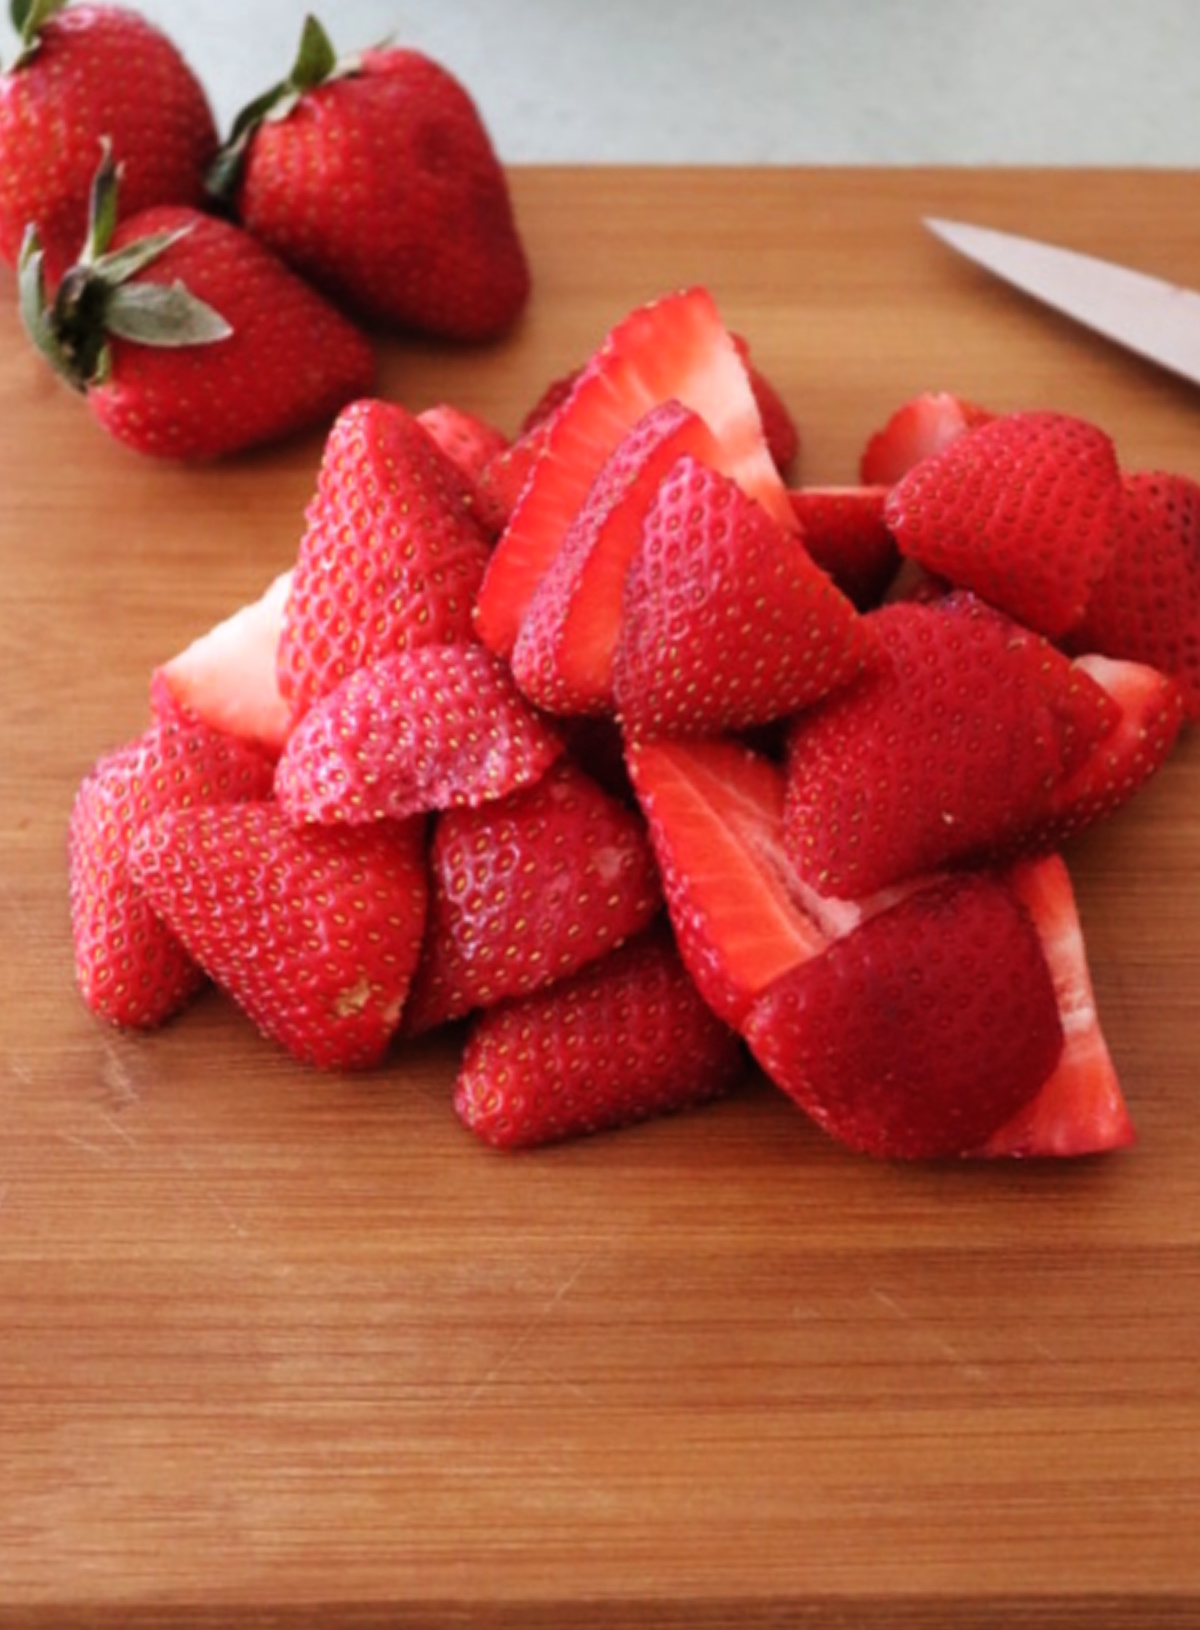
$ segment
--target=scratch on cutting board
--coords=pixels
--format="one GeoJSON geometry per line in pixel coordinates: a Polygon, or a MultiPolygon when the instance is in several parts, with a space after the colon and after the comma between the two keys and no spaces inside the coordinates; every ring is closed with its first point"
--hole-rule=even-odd
{"type": "Polygon", "coordinates": [[[117,1106],[123,1108],[140,1101],[141,1091],[136,1077],[130,1069],[123,1053],[112,1040],[106,1042],[101,1070],[101,1077],[103,1084],[117,1106]]]}
{"type": "MultiPolygon", "coordinates": [[[[235,1215],[216,1190],[206,1184],[200,1190],[203,1199],[210,1204],[231,1232],[242,1238],[248,1237],[248,1230],[235,1215]]],[[[197,1174],[196,1166],[184,1152],[177,1152],[175,1157],[178,1164],[194,1179],[197,1174]]]]}
{"type": "Polygon", "coordinates": [[[463,1403],[468,1408],[486,1392],[492,1388],[518,1355],[547,1323],[568,1296],[581,1276],[591,1263],[594,1254],[589,1254],[567,1275],[550,1299],[516,1336],[470,1391],[463,1403]]]}
{"type": "Polygon", "coordinates": [[[920,1320],[895,1297],[878,1287],[871,1287],[871,1296],[894,1315],[909,1325],[942,1356],[952,1361],[964,1378],[977,1382],[986,1382],[989,1378],[988,1371],[984,1367],[965,1357],[957,1347],[925,1322],[920,1320]]]}

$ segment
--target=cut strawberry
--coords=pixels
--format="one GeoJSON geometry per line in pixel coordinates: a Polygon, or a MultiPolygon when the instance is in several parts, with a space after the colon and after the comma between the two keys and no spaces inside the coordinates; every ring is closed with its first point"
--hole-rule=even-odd
{"type": "Polygon", "coordinates": [[[785,531],[731,479],[683,454],[663,480],[645,520],[641,541],[625,582],[622,622],[613,664],[614,692],[620,717],[629,731],[653,733],[712,733],[762,724],[796,712],[846,684],[860,672],[872,648],[864,621],[808,555],[794,532],[785,531]]]}
{"type": "Polygon", "coordinates": [[[859,610],[867,610],[880,603],[900,564],[899,551],[885,519],[886,485],[850,487],[808,487],[791,490],[790,497],[808,553],[859,610]]]}
{"type": "Polygon", "coordinates": [[[1081,624],[1069,634],[1069,648],[1147,664],[1174,678],[1181,687],[1189,720],[1200,718],[1200,483],[1185,475],[1154,471],[1125,475],[1119,537],[1110,567],[1091,591],[1081,624]]]}
{"type": "Polygon", "coordinates": [[[792,862],[805,881],[824,894],[857,899],[909,877],[1009,849],[1048,816],[1052,791],[1081,765],[1116,724],[1119,710],[1098,684],[1046,641],[971,595],[959,593],[931,603],[898,602],[866,615],[881,656],[863,680],[795,720],[789,735],[786,837],[792,862]]]}
{"type": "Polygon", "coordinates": [[[625,434],[651,409],[673,399],[701,415],[722,447],[722,465],[784,528],[795,529],[786,491],[766,445],[761,418],[745,368],[708,292],[696,287],[636,309],[613,329],[582,371],[565,402],[551,415],[546,442],[510,521],[491,558],[476,606],[476,629],[483,642],[500,655],[510,654],[532,595],[605,460],[625,434]]]}
{"type": "Polygon", "coordinates": [[[1052,791],[1046,818],[1026,837],[1028,847],[1041,850],[1054,849],[1122,807],[1166,763],[1185,721],[1183,693],[1177,682],[1149,666],[1092,655],[1075,659],[1075,669],[1102,689],[1116,709],[1116,723],[1052,791]]]}
{"type": "Polygon", "coordinates": [[[746,367],[763,426],[763,430],[772,459],[781,476],[788,478],[799,456],[801,442],[798,426],[785,400],[773,383],[753,361],[748,342],[736,332],[731,337],[746,367]]]}
{"type": "Polygon", "coordinates": [[[485,533],[493,543],[505,529],[548,440],[551,421],[545,420],[534,425],[497,453],[482,467],[476,482],[476,515],[485,533]]]}
{"type": "Polygon", "coordinates": [[[419,953],[427,901],[423,822],[379,823],[367,830],[291,827],[274,801],[172,810],[141,826],[129,855],[135,881],[197,963],[243,1008],[259,1029],[301,1060],[326,1069],[364,1069],[380,1062],[396,1029],[419,953]]]}
{"type": "Polygon", "coordinates": [[[506,666],[479,644],[421,646],[354,670],[341,685],[316,702],[292,732],[278,766],[275,786],[282,806],[293,821],[360,824],[493,800],[535,782],[563,750],[563,742],[521,696],[506,666]]]}
{"type": "Polygon", "coordinates": [[[939,451],[963,433],[987,422],[994,415],[950,392],[922,392],[902,404],[866,443],[860,461],[860,478],[864,485],[892,485],[923,459],[939,451]]]}
{"type": "Polygon", "coordinates": [[[673,400],[653,409],[619,442],[602,467],[531,599],[510,658],[514,675],[525,695],[545,709],[566,714],[611,712],[614,706],[613,660],[621,625],[625,579],[641,543],[643,525],[665,475],[685,452],[710,465],[720,458],[716,442],[701,417],[673,400]]]}
{"type": "Polygon", "coordinates": [[[285,607],[291,588],[292,572],[277,575],[262,596],[223,619],[154,671],[151,680],[151,707],[160,717],[179,711],[278,756],[290,728],[290,709],[279,689],[276,665],[285,607]]]}
{"type": "Polygon", "coordinates": [[[821,952],[828,939],[799,904],[783,842],[784,772],[768,759],[733,740],[662,738],[631,742],[627,756],[631,778],[650,832],[680,953],[701,994],[714,1012],[736,1029],[755,998],[784,973],[821,952]]]}
{"type": "Polygon", "coordinates": [[[573,973],[644,928],[662,907],[662,892],[645,828],[635,811],[614,800],[577,765],[561,760],[531,787],[475,809],[451,810],[438,817],[430,847],[431,905],[423,955],[406,1010],[403,1028],[412,1035],[510,996],[522,995],[573,973]]]}
{"type": "Polygon", "coordinates": [[[1064,1046],[1055,988],[1034,925],[1016,893],[995,875],[965,873],[940,880],[871,917],[816,957],[786,974],[761,996],[748,1015],[743,1031],[764,1071],[830,1135],[860,1152],[887,1159],[929,1159],[973,1153],[1032,1100],[1055,1071],[1064,1046]]]}
{"type": "Polygon", "coordinates": [[[434,643],[452,643],[471,637],[471,606],[487,560],[488,545],[473,516],[473,488],[415,417],[397,405],[367,398],[343,410],[327,439],[286,608],[279,652],[279,683],[296,719],[354,670],[382,657],[434,643]]]}
{"type": "Polygon", "coordinates": [[[1080,1156],[1125,1147],[1134,1142],[1135,1132],[1098,1018],[1080,923],[1069,875],[1062,858],[1055,855],[1014,867],[1008,874],[1009,883],[1026,908],[1038,934],[1054,985],[1065,1042],[1056,1068],[1034,1098],[988,1138],[976,1152],[984,1156],[1080,1156]]]}
{"type": "Polygon", "coordinates": [[[1051,411],[998,416],[922,461],[895,485],[886,504],[886,518],[902,553],[959,586],[969,588],[1037,631],[1056,638],[1079,624],[1094,585],[1106,574],[1119,539],[1123,489],[1112,439],[1089,422],[1051,411]]]}
{"type": "Polygon", "coordinates": [[[476,485],[484,468],[510,445],[508,437],[499,429],[479,415],[448,403],[438,403],[416,413],[416,419],[471,485],[476,485]]]}
{"type": "Polygon", "coordinates": [[[537,993],[489,1008],[478,1017],[467,1042],[455,1088],[455,1109],[464,1124],[487,1142],[503,1149],[523,1148],[608,1129],[703,1104],[729,1091],[743,1075],[744,1060],[737,1036],[704,1005],[666,932],[652,929],[574,975],[537,993]]]}
{"type": "Polygon", "coordinates": [[[86,1005],[97,1015],[117,1024],[145,1028],[157,1025],[181,1009],[203,982],[202,972],[180,942],[152,908],[130,873],[129,850],[141,826],[174,807],[263,798],[269,794],[273,773],[272,760],[241,741],[196,720],[176,715],[156,721],[136,740],[102,757],[83,781],[74,800],[68,828],[68,868],[76,978],[86,1005]]]}

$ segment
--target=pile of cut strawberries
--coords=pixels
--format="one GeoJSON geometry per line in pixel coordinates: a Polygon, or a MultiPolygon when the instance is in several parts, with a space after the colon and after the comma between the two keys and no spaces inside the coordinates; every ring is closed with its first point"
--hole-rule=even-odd
{"type": "Polygon", "coordinates": [[[1091,1154],[1129,1144],[1133,1125],[1100,1026],[1063,845],[1125,803],[1159,768],[1200,706],[1200,487],[1176,474],[1124,470],[1100,427],[1054,411],[996,414],[943,393],[915,397],[864,440],[860,484],[836,489],[788,485],[798,437],[787,408],[701,287],[666,294],[621,318],[570,378],[551,383],[514,438],[449,404],[417,414],[365,393],[340,411],[326,440],[294,567],[152,674],[146,732],[99,760],[78,791],[69,832],[77,978],[89,1007],[115,1024],[150,1028],[177,1014],[206,981],[220,985],[264,1034],[308,1064],[339,1071],[402,1063],[409,1040],[445,1026],[459,1046],[453,1105],[465,1126],[500,1148],[532,1146],[692,1107],[734,1090],[757,1067],[835,1140],[887,1160],[1091,1154]]]}

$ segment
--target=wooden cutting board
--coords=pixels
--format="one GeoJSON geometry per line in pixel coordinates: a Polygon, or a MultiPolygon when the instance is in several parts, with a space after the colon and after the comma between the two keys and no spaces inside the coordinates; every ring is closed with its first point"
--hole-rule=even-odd
{"type": "MultiPolygon", "coordinates": [[[[451,1052],[432,1041],[368,1079],[321,1077],[291,1065],[214,996],[157,1036],[118,1035],[92,1021],[73,991],[63,833],[75,784],[98,752],[142,728],[151,667],[291,562],[321,438],[212,469],[158,467],[112,445],[25,344],[5,278],[0,316],[0,662],[2,669],[0,1093],[0,1625],[185,1626],[1078,1626],[1200,1623],[1200,742],[1190,738],[1133,808],[1070,852],[1102,1017],[1141,1135],[1133,1152],[1069,1167],[892,1168],[842,1154],[761,1080],[707,1112],[532,1156],[500,1157],[475,1144],[450,1111],[451,1052]]],[[[577,363],[629,306],[680,284],[705,281],[802,422],[805,480],[853,481],[862,441],[910,393],[944,386],[997,408],[1055,406],[1102,422],[1129,466],[1162,465],[1200,476],[1200,396],[1040,310],[954,259],[919,227],[922,213],[957,215],[1044,235],[1200,284],[1200,217],[1194,176],[1168,173],[781,170],[772,172],[541,169],[513,178],[538,285],[530,318],[510,342],[483,352],[391,346],[381,389],[417,408],[444,397],[513,427],[547,380],[577,363]]]]}

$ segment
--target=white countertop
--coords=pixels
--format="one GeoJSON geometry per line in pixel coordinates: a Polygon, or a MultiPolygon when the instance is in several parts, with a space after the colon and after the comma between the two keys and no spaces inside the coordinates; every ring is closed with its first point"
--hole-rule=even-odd
{"type": "Polygon", "coordinates": [[[388,35],[436,57],[470,88],[503,158],[509,162],[901,164],[1191,165],[1200,160],[1200,9],[1197,0],[1014,0],[983,5],[957,0],[592,0],[347,0],[309,7],[304,0],[128,0],[172,35],[205,83],[224,131],[239,106],[287,72],[307,9],[316,9],[340,50],[351,51],[388,35]]]}

